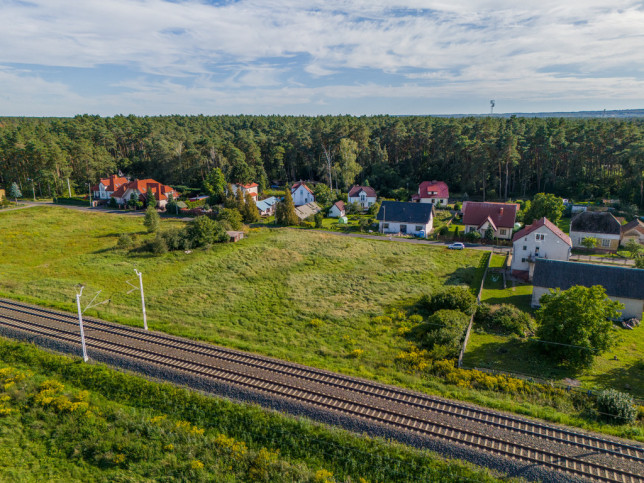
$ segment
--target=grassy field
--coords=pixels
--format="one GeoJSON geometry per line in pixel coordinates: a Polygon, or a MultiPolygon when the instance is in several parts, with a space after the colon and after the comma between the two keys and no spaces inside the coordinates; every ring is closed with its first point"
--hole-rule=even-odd
{"type": "MultiPolygon", "coordinates": [[[[584,386],[591,388],[613,387],[630,393],[639,398],[644,398],[644,365],[642,357],[644,353],[644,327],[640,326],[634,330],[617,329],[618,343],[614,349],[598,357],[591,368],[581,373],[574,373],[567,369],[551,363],[539,349],[538,342],[524,341],[514,337],[490,334],[475,329],[470,338],[463,363],[468,367],[484,367],[538,377],[559,380],[566,378],[578,379],[584,386]]],[[[490,304],[511,303],[525,311],[532,312],[530,305],[532,286],[525,284],[503,288],[502,277],[493,280],[493,274],[488,273],[482,296],[482,301],[490,304]]]]}
{"type": "MultiPolygon", "coordinates": [[[[75,284],[85,283],[86,302],[97,290],[103,290],[100,297],[111,298],[111,304],[98,307],[94,314],[107,319],[141,326],[140,302],[136,293],[128,295],[126,281],[134,278],[134,266],[143,272],[149,325],[153,329],[382,380],[395,381],[408,377],[395,368],[393,359],[408,342],[392,327],[372,324],[371,317],[382,315],[385,308],[408,302],[445,284],[470,284],[482,253],[468,250],[457,251],[425,246],[348,238],[311,231],[282,229],[254,229],[247,240],[234,244],[217,245],[207,251],[176,252],[157,257],[144,253],[128,253],[114,248],[120,233],[133,233],[140,240],[149,236],[142,231],[142,218],[81,212],[60,208],[40,207],[0,214],[0,294],[74,311],[75,284]],[[364,350],[360,357],[355,357],[354,349],[364,350]],[[320,319],[321,323],[310,324],[313,319],[320,319]]],[[[163,228],[181,225],[179,221],[163,220],[163,228]]]]}

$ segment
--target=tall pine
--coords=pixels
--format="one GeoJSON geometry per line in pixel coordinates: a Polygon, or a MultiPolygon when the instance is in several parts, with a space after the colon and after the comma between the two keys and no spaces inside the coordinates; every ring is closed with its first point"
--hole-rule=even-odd
{"type": "Polygon", "coordinates": [[[244,220],[244,222],[248,224],[257,222],[259,219],[259,214],[256,203],[250,193],[247,192],[245,195],[245,201],[244,210],[242,213],[244,220]]]}
{"type": "Polygon", "coordinates": [[[284,200],[277,205],[276,210],[276,220],[278,224],[285,225],[294,225],[299,224],[299,219],[295,211],[295,208],[290,189],[288,186],[285,189],[285,195],[284,200]]]}

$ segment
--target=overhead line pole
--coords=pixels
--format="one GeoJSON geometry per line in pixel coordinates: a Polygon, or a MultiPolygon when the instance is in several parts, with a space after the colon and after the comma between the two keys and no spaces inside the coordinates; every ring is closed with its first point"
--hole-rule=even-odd
{"type": "Polygon", "coordinates": [[[86,363],[88,360],[84,332],[82,316],[81,303],[80,301],[84,287],[82,284],[80,287],[80,292],[76,294],[76,298],[78,314],[80,331],[83,359],[86,363]]]}
{"type": "Polygon", "coordinates": [[[147,331],[148,330],[146,310],[145,302],[144,297],[144,292],[142,278],[142,273],[136,269],[134,270],[139,279],[139,286],[138,288],[130,283],[129,280],[125,282],[134,289],[127,291],[128,294],[137,289],[140,291],[142,308],[144,329],[147,331]]]}

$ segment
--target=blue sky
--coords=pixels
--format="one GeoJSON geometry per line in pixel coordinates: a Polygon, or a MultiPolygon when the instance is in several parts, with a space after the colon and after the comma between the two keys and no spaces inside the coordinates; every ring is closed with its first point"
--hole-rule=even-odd
{"type": "Polygon", "coordinates": [[[523,0],[519,1],[489,0],[332,0],[316,2],[289,0],[191,1],[145,0],[0,0],[0,115],[67,116],[85,113],[105,115],[210,114],[436,114],[489,112],[489,99],[496,99],[495,112],[563,111],[644,108],[644,3],[640,0],[523,0]]]}

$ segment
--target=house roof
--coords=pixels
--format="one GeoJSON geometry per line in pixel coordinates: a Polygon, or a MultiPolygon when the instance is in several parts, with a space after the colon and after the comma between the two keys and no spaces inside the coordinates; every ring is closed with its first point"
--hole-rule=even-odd
{"type": "Polygon", "coordinates": [[[261,211],[265,211],[269,209],[279,201],[280,200],[276,197],[270,197],[263,200],[255,200],[257,208],[261,211]]]}
{"type": "Polygon", "coordinates": [[[365,191],[364,192],[367,197],[377,197],[377,195],[375,189],[369,186],[356,186],[358,185],[354,186],[349,190],[348,197],[358,197],[361,191],[365,191]]]}
{"type": "Polygon", "coordinates": [[[513,242],[518,240],[528,235],[536,230],[541,227],[545,226],[554,234],[572,248],[572,242],[569,236],[566,234],[554,224],[545,217],[535,221],[530,225],[526,226],[516,233],[513,238],[513,242]]]}
{"type": "Polygon", "coordinates": [[[301,181],[298,182],[292,185],[291,189],[292,193],[296,191],[300,186],[304,187],[309,193],[313,194],[312,190],[303,182],[301,181]]]}
{"type": "Polygon", "coordinates": [[[480,223],[477,227],[477,229],[480,229],[486,222],[490,225],[492,229],[496,231],[497,229],[497,227],[494,222],[490,216],[487,217],[487,218],[480,223]]]}
{"type": "Polygon", "coordinates": [[[346,210],[346,208],[344,202],[341,200],[337,201],[336,201],[333,206],[336,206],[341,212],[346,210]]]}
{"type": "Polygon", "coordinates": [[[448,186],[445,182],[433,180],[434,181],[424,181],[419,185],[418,194],[418,198],[449,198],[449,191],[448,186]],[[436,194],[429,194],[434,193],[436,194]]]}
{"type": "Polygon", "coordinates": [[[574,262],[569,262],[537,258],[534,271],[533,284],[535,286],[565,290],[575,285],[581,285],[587,287],[598,285],[604,286],[608,296],[644,300],[644,270],[639,269],[602,265],[597,265],[574,262]]]}
{"type": "Polygon", "coordinates": [[[433,211],[434,207],[433,203],[414,203],[390,201],[383,201],[376,218],[380,221],[426,224],[430,221],[433,215],[433,211]]]}
{"type": "Polygon", "coordinates": [[[465,201],[462,208],[463,214],[463,219],[462,221],[464,225],[473,225],[479,227],[489,217],[497,228],[506,228],[513,229],[516,219],[516,215],[518,208],[518,204],[512,203],[477,202],[465,201]]]}
{"type": "Polygon", "coordinates": [[[630,231],[633,230],[641,234],[644,234],[644,222],[638,219],[636,219],[626,224],[621,226],[621,230],[622,234],[625,234],[630,231]]]}
{"type": "Polygon", "coordinates": [[[603,234],[617,235],[621,235],[621,226],[619,222],[611,213],[601,212],[595,212],[585,211],[574,216],[571,221],[570,232],[579,232],[603,234]]]}
{"type": "Polygon", "coordinates": [[[241,185],[244,189],[248,189],[256,187],[258,187],[258,184],[253,182],[253,183],[242,185],[241,185]]]}
{"type": "Polygon", "coordinates": [[[142,180],[135,180],[121,186],[113,193],[112,197],[122,198],[125,193],[130,189],[137,190],[142,197],[146,192],[149,187],[157,200],[157,201],[166,200],[168,194],[176,195],[177,193],[171,187],[158,182],[152,179],[146,179],[142,180]]]}
{"type": "Polygon", "coordinates": [[[316,202],[310,202],[310,203],[296,207],[295,210],[296,214],[300,220],[304,220],[310,216],[316,214],[322,210],[316,202]]]}
{"type": "Polygon", "coordinates": [[[105,186],[105,190],[109,192],[114,192],[119,187],[124,184],[128,182],[127,178],[123,177],[118,177],[120,176],[114,174],[106,178],[101,178],[98,184],[92,187],[92,191],[99,191],[99,185],[101,184],[105,186]]]}

